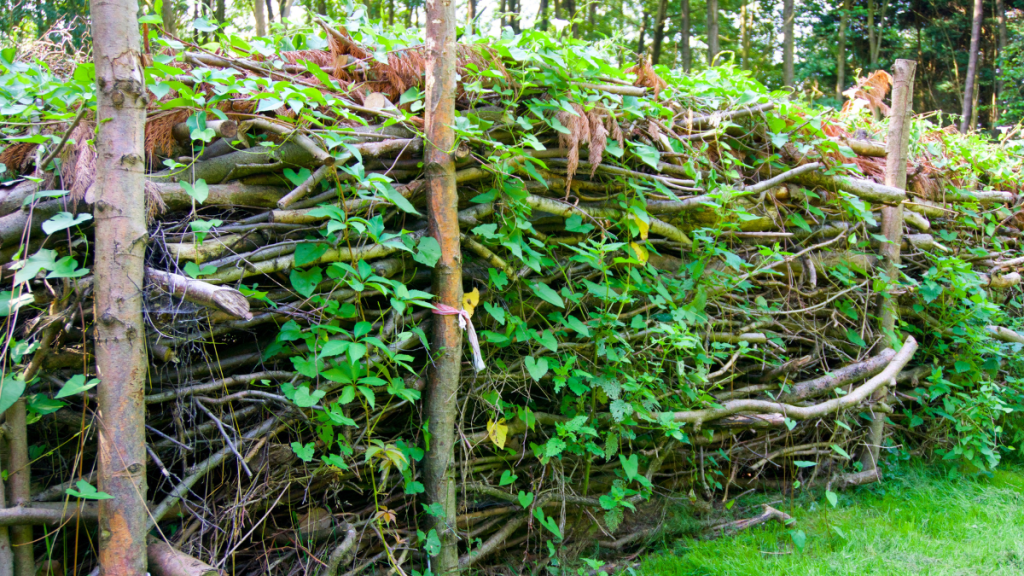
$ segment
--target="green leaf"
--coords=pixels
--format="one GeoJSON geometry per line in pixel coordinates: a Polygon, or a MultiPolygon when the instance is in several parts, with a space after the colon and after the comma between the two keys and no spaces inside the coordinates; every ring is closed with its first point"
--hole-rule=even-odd
{"type": "Polygon", "coordinates": [[[316,261],[328,251],[329,247],[327,244],[319,243],[302,243],[297,246],[295,252],[295,266],[303,266],[316,261]]]}
{"type": "Polygon", "coordinates": [[[852,458],[843,448],[836,444],[831,445],[831,447],[835,452],[843,458],[848,460],[852,458]]]}
{"type": "Polygon", "coordinates": [[[19,374],[18,376],[5,376],[0,384],[0,414],[5,412],[23,395],[25,388],[25,383],[19,374]]]}
{"type": "Polygon", "coordinates": [[[806,461],[794,461],[793,464],[799,468],[805,468],[812,467],[816,466],[816,462],[806,461]]]}
{"type": "Polygon", "coordinates": [[[200,267],[196,262],[188,261],[183,268],[183,269],[186,274],[192,278],[197,279],[202,276],[214,274],[217,270],[217,266],[208,265],[200,267]]]}
{"type": "Polygon", "coordinates": [[[573,315],[569,315],[565,320],[566,325],[584,337],[590,337],[590,331],[588,326],[573,315]]]}
{"type": "Polygon", "coordinates": [[[518,478],[518,476],[514,474],[509,470],[505,470],[500,478],[499,482],[499,486],[504,486],[509,485],[515,482],[518,478]]]}
{"type": "Polygon", "coordinates": [[[299,459],[307,463],[312,461],[314,454],[314,443],[310,442],[311,443],[302,444],[298,442],[292,442],[291,447],[293,451],[299,459]]]}
{"type": "Polygon", "coordinates": [[[293,288],[301,295],[307,298],[311,296],[323,278],[321,267],[314,267],[307,270],[293,269],[289,277],[293,288]]]}
{"type": "Polygon", "coordinates": [[[528,493],[519,490],[518,496],[518,500],[521,505],[524,509],[528,508],[533,503],[534,499],[534,495],[532,492],[528,493]]]}
{"type": "Polygon", "coordinates": [[[847,334],[849,341],[856,345],[860,347],[866,346],[866,343],[854,329],[848,329],[847,334]]]}
{"type": "Polygon", "coordinates": [[[83,479],[76,482],[77,490],[69,488],[65,492],[71,496],[87,500],[102,500],[113,499],[113,496],[103,492],[98,491],[96,487],[92,486],[89,482],[83,479]]]}
{"type": "Polygon", "coordinates": [[[562,299],[557,292],[545,284],[539,283],[534,283],[531,287],[536,295],[543,300],[553,305],[563,309],[565,308],[564,303],[562,299]]]}
{"type": "Polygon", "coordinates": [[[297,187],[303,184],[311,175],[310,169],[302,168],[297,172],[289,168],[284,169],[284,174],[289,181],[295,186],[297,187]]]}
{"type": "Polygon", "coordinates": [[[584,224],[581,215],[577,214],[572,214],[565,222],[567,232],[572,232],[586,234],[593,230],[594,226],[590,224],[584,224]]]}
{"type": "Polygon", "coordinates": [[[0,293],[0,317],[8,317],[13,312],[18,310],[23,306],[34,302],[34,297],[31,292],[25,292],[14,298],[13,292],[9,291],[4,291],[0,293]]]}
{"type": "Polygon", "coordinates": [[[528,356],[523,360],[529,374],[534,380],[539,382],[548,372],[549,368],[547,358],[542,358],[535,360],[532,356],[528,356]]]}
{"type": "Polygon", "coordinates": [[[435,266],[441,255],[441,249],[439,244],[436,239],[431,236],[424,236],[419,240],[417,252],[413,255],[413,259],[417,262],[431,268],[435,266]]]}
{"type": "Polygon", "coordinates": [[[830,490],[826,490],[825,495],[827,500],[833,508],[837,506],[838,502],[838,495],[830,490]]]}
{"type": "Polygon", "coordinates": [[[184,181],[180,181],[179,184],[184,191],[197,202],[202,203],[206,201],[209,195],[209,189],[207,184],[204,179],[201,178],[196,180],[194,184],[184,181]]]}
{"type": "Polygon", "coordinates": [[[94,378],[86,381],[86,375],[80,374],[72,377],[64,384],[59,392],[55,396],[56,400],[62,398],[79,394],[95,387],[101,380],[94,378]]]}
{"type": "Polygon", "coordinates": [[[660,160],[660,152],[654,147],[642,144],[637,144],[633,146],[633,152],[646,164],[657,170],[660,160]]]}
{"type": "Polygon", "coordinates": [[[308,386],[301,386],[294,391],[293,402],[298,406],[302,408],[308,408],[314,406],[325,396],[326,392],[321,390],[313,390],[312,392],[308,386]]]}
{"type": "Polygon", "coordinates": [[[552,352],[557,352],[558,348],[558,341],[551,332],[549,329],[542,332],[536,331],[534,337],[539,343],[552,352]]]}
{"type": "Polygon", "coordinates": [[[383,192],[387,199],[391,201],[396,207],[405,212],[415,215],[421,215],[408,200],[390,185],[385,185],[383,188],[383,192]]]}
{"type": "Polygon", "coordinates": [[[76,216],[68,212],[59,212],[58,214],[42,223],[42,229],[47,235],[76,226],[92,219],[92,215],[87,213],[81,213],[76,216]]]}
{"type": "Polygon", "coordinates": [[[806,533],[802,530],[789,530],[788,532],[792,540],[794,545],[801,553],[804,549],[806,544],[806,533]]]}

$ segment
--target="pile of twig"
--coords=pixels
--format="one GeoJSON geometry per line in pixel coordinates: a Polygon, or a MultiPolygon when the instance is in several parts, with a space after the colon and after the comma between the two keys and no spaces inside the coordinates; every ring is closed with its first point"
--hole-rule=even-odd
{"type": "MultiPolygon", "coordinates": [[[[834,147],[802,147],[816,132],[789,121],[790,142],[777,142],[766,125],[779,103],[769,100],[721,110],[703,109],[640,63],[628,82],[609,78],[523,89],[493,49],[462,47],[459,113],[480,131],[463,137],[456,153],[465,289],[485,367],[475,371],[467,344],[459,406],[459,532],[462,566],[546,561],[546,541],[558,532],[562,554],[614,554],[642,546],[659,529],[661,498],[642,504],[648,495],[690,494],[696,510],[752,487],[872,481],[850,465],[868,451],[865,423],[884,414],[907,431],[917,401],[907,395],[932,373],[934,358],[914,353],[943,324],[915,305],[933,253],[949,251],[938,231],[958,232],[967,246],[980,245],[985,232],[968,230],[961,219],[967,209],[979,221],[1017,205],[1017,191],[981,191],[1007,182],[936,169],[927,154],[909,159],[909,191],[880,184],[886,149],[882,141],[853,137],[839,120],[822,127],[834,147]],[[903,204],[906,227],[894,241],[902,247],[900,335],[880,333],[876,323],[882,267],[878,208],[903,204]],[[480,96],[469,88],[489,65],[488,84],[524,90],[522,102],[510,109],[498,90],[480,96]],[[622,109],[623,98],[659,102],[646,118],[622,109]],[[591,95],[590,105],[558,103],[558,93],[591,95]],[[547,106],[547,126],[529,112],[547,106]]],[[[425,237],[421,120],[401,98],[422,79],[422,56],[395,51],[382,63],[343,32],[325,25],[330,50],[282,54],[277,63],[207,53],[195,47],[175,54],[174,90],[154,98],[147,128],[149,238],[146,314],[151,370],[147,396],[151,517],[163,540],[216,568],[239,574],[354,574],[374,568],[426,569],[431,541],[418,535],[417,468],[429,431],[418,410],[429,354],[431,248],[425,237]],[[224,73],[315,89],[336,99],[333,110],[311,125],[286,106],[260,112],[250,94],[224,99],[197,125],[194,108],[163,107],[184,89],[218,95],[213,77],[224,73]]],[[[4,465],[13,474],[32,478],[32,504],[0,511],[0,526],[48,524],[49,547],[89,564],[96,509],[67,494],[82,479],[95,484],[95,408],[87,382],[94,378],[91,285],[89,252],[93,149],[91,113],[83,113],[58,146],[10,145],[0,155],[10,171],[38,177],[6,183],[0,194],[0,248],[7,294],[8,362],[35,366],[28,388],[31,444],[48,448],[28,466],[4,465]]],[[[995,236],[1003,251],[976,250],[968,259],[980,290],[1007,290],[1017,285],[1024,260],[1013,218],[1001,217],[995,236]]],[[[992,325],[992,337],[1023,342],[1018,333],[992,325]]],[[[27,442],[12,421],[10,442],[27,442]]]]}

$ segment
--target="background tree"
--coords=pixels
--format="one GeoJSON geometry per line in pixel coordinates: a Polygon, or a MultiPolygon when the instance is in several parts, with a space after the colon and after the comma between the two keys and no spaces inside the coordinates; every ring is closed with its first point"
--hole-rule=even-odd
{"type": "Polygon", "coordinates": [[[976,87],[976,78],[980,52],[981,28],[984,15],[984,0],[975,0],[973,10],[969,56],[964,92],[962,114],[960,126],[961,132],[965,132],[973,127],[972,120],[972,114],[976,111],[974,103],[977,98],[976,87]]]}

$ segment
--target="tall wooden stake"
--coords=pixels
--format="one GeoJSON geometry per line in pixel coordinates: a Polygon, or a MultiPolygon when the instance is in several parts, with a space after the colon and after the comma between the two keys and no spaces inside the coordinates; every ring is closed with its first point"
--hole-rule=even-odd
{"type": "Polygon", "coordinates": [[[145,251],[148,237],[145,215],[144,130],[146,115],[146,95],[140,51],[141,40],[137,18],[137,0],[92,0],[91,9],[97,92],[97,174],[95,190],[95,310],[96,328],[95,353],[100,384],[97,389],[100,413],[98,488],[114,498],[100,501],[99,554],[101,573],[110,576],[144,576],[147,572],[146,550],[147,508],[144,387],[148,365],[142,312],[145,251]]]}
{"type": "MultiPolygon", "coordinates": [[[[893,64],[894,82],[887,145],[886,166],[884,174],[884,184],[906,190],[907,174],[906,170],[911,123],[910,116],[913,98],[913,86],[916,61],[899,59],[893,64]]],[[[896,286],[899,277],[900,249],[903,230],[903,205],[882,207],[882,232],[887,240],[880,251],[883,258],[889,285],[896,286]]],[[[876,470],[879,450],[884,437],[884,415],[877,412],[870,426],[867,447],[861,458],[864,470],[876,470]]],[[[882,300],[880,312],[880,326],[883,340],[889,344],[899,339],[894,336],[898,310],[895,296],[890,295],[882,300]]],[[[887,397],[887,387],[883,386],[876,391],[874,399],[879,402],[887,397]]]]}
{"type": "MultiPolygon", "coordinates": [[[[457,57],[455,39],[455,3],[451,0],[427,0],[426,48],[428,53],[425,83],[426,91],[425,132],[426,140],[424,152],[428,207],[428,231],[439,243],[442,252],[433,272],[433,289],[439,303],[462,309],[462,269],[454,159],[451,153],[454,147],[455,71],[457,57]]],[[[441,542],[441,551],[432,564],[434,575],[448,576],[459,571],[456,526],[456,493],[453,469],[457,408],[462,352],[462,336],[457,316],[434,315],[433,320],[431,349],[433,364],[430,370],[425,400],[425,416],[428,422],[430,439],[423,470],[425,495],[428,505],[440,504],[444,515],[430,518],[430,526],[436,530],[441,542]]]]}

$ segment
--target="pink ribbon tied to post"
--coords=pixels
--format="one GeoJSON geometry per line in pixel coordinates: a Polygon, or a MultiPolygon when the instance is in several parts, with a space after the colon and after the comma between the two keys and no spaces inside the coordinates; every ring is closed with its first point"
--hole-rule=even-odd
{"type": "Polygon", "coordinates": [[[443,304],[436,304],[433,313],[440,315],[458,315],[460,329],[468,332],[473,358],[472,364],[474,371],[479,372],[486,368],[482,357],[477,336],[469,314],[466,310],[458,310],[451,306],[443,304]]]}

